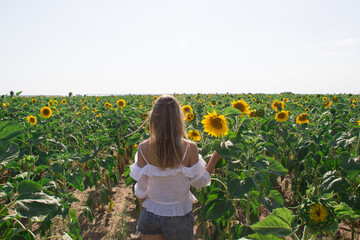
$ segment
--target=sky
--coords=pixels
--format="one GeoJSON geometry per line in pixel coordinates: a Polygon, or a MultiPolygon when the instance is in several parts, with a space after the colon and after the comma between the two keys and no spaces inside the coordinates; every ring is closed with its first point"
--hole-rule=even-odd
{"type": "Polygon", "coordinates": [[[0,94],[22,91],[22,95],[66,95],[70,92],[82,95],[204,93],[273,93],[290,92],[304,94],[320,94],[360,93],[360,1],[356,0],[180,0],[39,0],[0,0],[0,94]]]}

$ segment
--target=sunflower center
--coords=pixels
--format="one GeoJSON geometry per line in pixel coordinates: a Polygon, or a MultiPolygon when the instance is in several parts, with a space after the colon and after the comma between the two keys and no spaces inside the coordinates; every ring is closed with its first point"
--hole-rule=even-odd
{"type": "Polygon", "coordinates": [[[306,115],[301,115],[299,118],[300,121],[304,121],[308,120],[306,115]]]}
{"type": "Polygon", "coordinates": [[[245,111],[245,106],[244,105],[240,103],[236,103],[234,106],[234,107],[242,112],[245,111]]]}
{"type": "Polygon", "coordinates": [[[286,118],[285,117],[285,113],[281,112],[280,112],[278,116],[280,119],[286,118]]]}
{"type": "Polygon", "coordinates": [[[222,129],[223,126],[222,121],[220,118],[216,117],[215,117],[211,119],[211,126],[216,129],[222,129]]]}
{"type": "Polygon", "coordinates": [[[45,115],[49,115],[50,113],[49,109],[45,108],[43,111],[44,116],[45,115]]]}

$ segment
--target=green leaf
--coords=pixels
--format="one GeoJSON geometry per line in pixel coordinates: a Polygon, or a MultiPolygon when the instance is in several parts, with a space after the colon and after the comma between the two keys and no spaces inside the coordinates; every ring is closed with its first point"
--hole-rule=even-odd
{"type": "Polygon", "coordinates": [[[91,209],[87,206],[86,205],[83,211],[83,215],[87,218],[88,218],[91,223],[95,218],[93,213],[91,209]]]}
{"type": "Polygon", "coordinates": [[[0,166],[5,166],[13,160],[17,158],[19,156],[20,150],[19,146],[14,144],[11,144],[11,145],[7,147],[5,151],[1,153],[0,158],[0,166]]]}
{"type": "Polygon", "coordinates": [[[354,210],[347,205],[346,203],[342,202],[341,203],[334,206],[333,206],[338,218],[342,219],[344,218],[349,219],[353,219],[355,220],[360,219],[360,216],[356,214],[354,210]]]}
{"type": "Polygon", "coordinates": [[[60,205],[57,199],[42,192],[35,192],[37,193],[32,193],[24,194],[20,195],[16,203],[17,207],[16,208],[17,213],[22,216],[25,217],[29,218],[41,216],[45,215],[52,211],[56,210],[60,205]]]}
{"type": "Polygon", "coordinates": [[[241,111],[233,107],[227,107],[223,112],[223,114],[227,117],[235,117],[240,115],[241,113],[241,111]]]}
{"type": "Polygon", "coordinates": [[[42,190],[42,185],[36,182],[29,180],[22,180],[18,185],[18,191],[19,195],[34,193],[39,192],[42,190]]]}
{"type": "Polygon", "coordinates": [[[133,134],[128,140],[127,138],[126,146],[132,146],[140,141],[141,137],[141,134],[140,133],[137,133],[133,134]]]}
{"type": "Polygon", "coordinates": [[[336,170],[332,171],[329,171],[326,173],[324,175],[322,179],[323,179],[323,181],[320,187],[325,193],[335,191],[333,192],[337,193],[347,192],[349,185],[346,179],[341,177],[338,177],[336,174],[336,170]]]}
{"type": "Polygon", "coordinates": [[[74,187],[79,190],[82,191],[84,190],[83,180],[85,176],[85,175],[82,169],[78,168],[73,172],[71,173],[67,172],[66,174],[66,178],[69,183],[74,187]]]}
{"type": "Polygon", "coordinates": [[[267,210],[271,212],[275,209],[278,208],[283,207],[284,203],[284,201],[282,195],[276,190],[271,190],[268,197],[259,197],[259,202],[264,205],[264,206],[267,210]]]}
{"type": "Polygon", "coordinates": [[[99,181],[100,177],[100,175],[98,171],[96,170],[91,171],[87,172],[85,177],[84,184],[84,185],[85,190],[88,186],[90,188],[94,186],[95,186],[95,184],[99,181]]]}
{"type": "Polygon", "coordinates": [[[99,161],[99,165],[104,168],[108,170],[109,171],[115,167],[116,160],[114,156],[110,155],[106,157],[106,158],[99,161]]]}
{"type": "Polygon", "coordinates": [[[274,212],[262,221],[250,226],[255,232],[265,235],[268,234],[273,234],[277,236],[282,237],[288,236],[292,233],[292,229],[291,225],[294,218],[293,214],[292,214],[291,210],[290,210],[286,208],[278,208],[273,211],[274,212]]]}
{"type": "Polygon", "coordinates": [[[127,166],[125,166],[124,174],[125,182],[126,186],[130,186],[131,184],[135,182],[135,181],[130,175],[130,168],[128,164],[127,166]]]}
{"type": "Polygon", "coordinates": [[[275,147],[273,143],[269,142],[267,142],[264,146],[264,150],[270,154],[274,154],[275,155],[279,153],[279,150],[275,147]]]}
{"type": "Polygon", "coordinates": [[[239,197],[249,192],[255,188],[255,184],[252,178],[247,178],[244,180],[243,180],[239,178],[234,178],[236,179],[231,179],[227,181],[227,186],[231,197],[239,197]]]}
{"type": "Polygon", "coordinates": [[[216,220],[220,218],[229,212],[231,216],[235,211],[233,204],[231,200],[215,200],[207,204],[210,207],[208,208],[206,213],[206,217],[211,220],[216,220]]]}
{"type": "Polygon", "coordinates": [[[276,160],[272,158],[267,157],[266,159],[269,163],[268,171],[273,174],[277,176],[285,176],[288,172],[289,171],[285,168],[284,168],[282,164],[276,160]]]}
{"type": "Polygon", "coordinates": [[[272,234],[263,235],[259,233],[256,233],[254,234],[249,235],[245,238],[253,240],[283,240],[283,238],[278,237],[272,234]]]}
{"type": "Polygon", "coordinates": [[[100,198],[102,202],[102,203],[107,204],[111,201],[110,200],[111,195],[109,190],[105,187],[104,186],[100,193],[100,198]]]}
{"type": "Polygon", "coordinates": [[[360,173],[360,157],[359,157],[355,159],[351,157],[347,159],[341,158],[340,157],[341,163],[341,165],[347,174],[349,178],[353,181],[355,181],[355,180],[360,173]]]}
{"type": "Polygon", "coordinates": [[[223,199],[224,195],[224,192],[219,188],[215,188],[211,190],[207,195],[207,199],[206,201],[207,203],[212,201],[213,200],[219,199],[223,199]]]}
{"type": "Polygon", "coordinates": [[[64,233],[62,236],[62,240],[74,240],[74,238],[72,238],[69,234],[69,232],[68,234],[65,230],[64,233]]]}
{"type": "Polygon", "coordinates": [[[12,121],[8,121],[6,122],[1,122],[0,125],[0,142],[3,141],[8,141],[16,137],[21,134],[25,127],[16,122],[12,121]]]}
{"type": "Polygon", "coordinates": [[[64,166],[64,162],[60,160],[61,161],[54,162],[51,167],[52,171],[57,175],[59,174],[63,174],[66,169],[64,166]]]}

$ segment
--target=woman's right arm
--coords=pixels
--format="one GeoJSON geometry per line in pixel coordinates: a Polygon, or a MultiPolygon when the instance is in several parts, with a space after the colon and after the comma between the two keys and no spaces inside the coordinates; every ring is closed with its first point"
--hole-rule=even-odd
{"type": "Polygon", "coordinates": [[[215,151],[214,152],[211,157],[206,167],[206,170],[211,174],[214,170],[216,165],[220,159],[222,159],[221,155],[215,151]]]}

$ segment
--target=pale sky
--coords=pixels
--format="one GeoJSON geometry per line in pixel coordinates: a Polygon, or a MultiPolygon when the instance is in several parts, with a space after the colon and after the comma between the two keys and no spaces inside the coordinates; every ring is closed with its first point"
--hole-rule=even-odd
{"type": "Polygon", "coordinates": [[[74,94],[146,94],[179,93],[277,93],[289,91],[295,93],[360,93],[360,0],[352,0],[211,0],[63,0],[0,0],[0,94],[23,91],[22,95],[67,95],[70,91],[74,94]]]}

